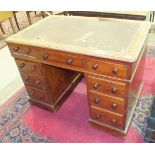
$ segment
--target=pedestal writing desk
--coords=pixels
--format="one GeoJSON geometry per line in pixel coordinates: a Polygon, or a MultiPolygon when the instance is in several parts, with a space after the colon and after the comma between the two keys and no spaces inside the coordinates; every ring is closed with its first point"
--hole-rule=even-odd
{"type": "Polygon", "coordinates": [[[143,69],[145,58],[145,54],[147,42],[147,37],[150,27],[150,23],[142,21],[135,21],[97,18],[81,17],[57,16],[49,16],[16,34],[7,39],[6,39],[12,55],[15,59],[26,88],[30,98],[30,103],[52,111],[56,111],[78,83],[84,74],[86,80],[90,117],[89,121],[91,125],[117,135],[121,136],[126,134],[139,96],[142,88],[143,69]]]}

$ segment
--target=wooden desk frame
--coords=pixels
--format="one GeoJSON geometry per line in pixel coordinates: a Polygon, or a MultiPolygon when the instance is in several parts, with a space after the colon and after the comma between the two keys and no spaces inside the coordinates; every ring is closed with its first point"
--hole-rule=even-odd
{"type": "MultiPolygon", "coordinates": [[[[59,51],[43,48],[33,46],[10,43],[8,43],[9,48],[13,57],[14,57],[24,82],[27,90],[30,97],[30,103],[40,107],[54,112],[58,110],[65,100],[82,78],[84,74],[86,80],[88,100],[89,101],[90,117],[89,121],[91,125],[118,136],[122,136],[126,135],[139,97],[142,88],[143,70],[144,63],[145,59],[146,47],[146,42],[144,45],[137,61],[133,63],[100,58],[79,54],[75,54],[67,52],[59,51]],[[115,108],[111,109],[108,105],[104,108],[97,103],[97,97],[95,100],[96,104],[92,103],[89,96],[90,92],[95,94],[106,94],[110,99],[111,97],[115,100],[113,101],[122,100],[124,109],[119,113],[115,112],[115,108]],[[107,92],[102,93],[101,90],[91,85],[98,83],[99,85],[103,83],[109,88],[117,87],[118,92],[110,92],[114,90],[107,89],[107,92]],[[99,67],[104,64],[110,67],[107,68],[117,68],[121,72],[116,72],[110,71],[102,72],[99,67]],[[43,83],[39,88],[36,84],[39,78],[43,83]],[[27,78],[32,76],[32,79],[29,83],[27,78]],[[105,116],[106,121],[104,123],[102,117],[105,116]],[[90,82],[90,78],[95,79],[90,82]],[[60,91],[55,91],[58,87],[60,91]],[[94,64],[97,64],[97,67],[95,68],[94,64]],[[131,106],[129,109],[129,103],[130,102],[131,106]]],[[[106,101],[110,102],[107,97],[106,101]]],[[[101,99],[105,100],[105,98],[101,99]]]]}

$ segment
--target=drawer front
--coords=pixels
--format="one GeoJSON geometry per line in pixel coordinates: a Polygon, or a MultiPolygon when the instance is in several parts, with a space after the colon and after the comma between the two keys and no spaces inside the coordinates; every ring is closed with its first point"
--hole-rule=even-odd
{"type": "Polygon", "coordinates": [[[90,91],[88,92],[89,94],[89,100],[90,106],[94,106],[107,110],[117,113],[124,114],[124,99],[117,98],[106,95],[101,94],[99,93],[95,93],[90,91]]]}
{"type": "Polygon", "coordinates": [[[112,63],[104,61],[90,59],[86,59],[85,62],[85,67],[90,71],[96,72],[96,73],[109,76],[121,78],[128,78],[128,74],[127,76],[128,70],[126,65],[125,65],[114,63],[112,63]]]}
{"type": "Polygon", "coordinates": [[[112,126],[117,128],[122,129],[124,128],[123,117],[124,116],[113,114],[115,113],[110,113],[106,111],[92,107],[90,109],[91,118],[102,123],[112,126]]]}
{"type": "Polygon", "coordinates": [[[63,65],[72,66],[78,67],[82,67],[82,58],[75,56],[74,56],[67,54],[62,54],[61,52],[57,53],[59,52],[49,51],[41,51],[43,50],[39,51],[37,54],[37,57],[38,59],[50,62],[59,63],[63,65]]]}
{"type": "Polygon", "coordinates": [[[123,83],[114,82],[112,81],[103,79],[103,78],[101,79],[88,76],[88,80],[87,78],[88,84],[88,90],[91,90],[106,94],[107,94],[117,97],[124,97],[125,95],[126,85],[123,83]]]}
{"type": "Polygon", "coordinates": [[[41,89],[46,89],[45,84],[43,78],[44,77],[29,74],[25,73],[21,73],[22,78],[25,84],[28,85],[41,89]]]}
{"type": "Polygon", "coordinates": [[[34,56],[34,52],[35,53],[33,48],[31,48],[27,46],[20,45],[14,44],[9,44],[10,51],[14,54],[20,54],[28,56],[34,56]]]}
{"type": "Polygon", "coordinates": [[[21,60],[16,59],[16,62],[20,72],[23,72],[35,75],[42,75],[41,72],[41,71],[40,67],[38,63],[32,62],[21,60]]]}
{"type": "Polygon", "coordinates": [[[72,66],[78,67],[82,67],[82,59],[80,57],[69,55],[71,54],[62,54],[61,50],[60,52],[57,51],[44,49],[32,47],[19,45],[10,45],[10,48],[13,53],[16,53],[24,55],[29,56],[36,58],[40,60],[52,62],[59,63],[72,66]]]}
{"type": "Polygon", "coordinates": [[[31,99],[37,100],[43,102],[48,103],[49,102],[48,97],[46,91],[40,90],[37,89],[29,86],[25,86],[28,93],[31,99]]]}

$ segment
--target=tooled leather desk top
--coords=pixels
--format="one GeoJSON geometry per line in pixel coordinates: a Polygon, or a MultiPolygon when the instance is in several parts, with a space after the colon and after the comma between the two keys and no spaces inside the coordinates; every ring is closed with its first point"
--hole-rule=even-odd
{"type": "Polygon", "coordinates": [[[86,17],[64,16],[48,16],[48,17],[34,24],[12,36],[6,39],[6,42],[12,43],[16,43],[21,44],[47,48],[52,49],[56,49],[61,51],[65,51],[73,53],[82,54],[98,57],[124,61],[128,62],[132,62],[136,61],[149,31],[151,24],[145,21],[138,21],[126,20],[114,19],[94,18],[86,17]]]}

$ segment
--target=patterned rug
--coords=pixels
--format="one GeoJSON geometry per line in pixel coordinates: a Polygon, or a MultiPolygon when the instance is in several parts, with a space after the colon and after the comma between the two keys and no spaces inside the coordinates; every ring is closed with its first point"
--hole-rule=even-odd
{"type": "Polygon", "coordinates": [[[23,125],[23,121],[22,118],[25,113],[26,115],[26,113],[30,107],[30,105],[27,99],[28,99],[28,97],[27,93],[24,88],[24,93],[22,89],[22,91],[19,96],[14,99],[10,101],[0,108],[0,143],[6,143],[4,142],[11,143],[42,143],[53,142],[51,138],[45,137],[40,136],[30,130],[28,126],[23,125]]]}
{"type": "Polygon", "coordinates": [[[144,137],[146,128],[147,126],[147,121],[149,114],[150,116],[150,111],[153,103],[153,99],[152,96],[141,96],[138,102],[136,109],[134,113],[132,124],[138,131],[140,135],[144,137]]]}
{"type": "Polygon", "coordinates": [[[19,120],[16,122],[15,122],[13,126],[0,141],[0,143],[46,143],[53,142],[44,137],[39,136],[32,132],[29,128],[30,127],[23,127],[22,121],[21,119],[19,120]]]}

